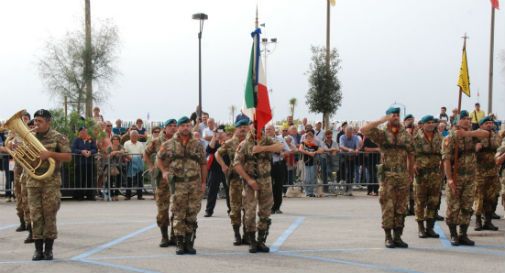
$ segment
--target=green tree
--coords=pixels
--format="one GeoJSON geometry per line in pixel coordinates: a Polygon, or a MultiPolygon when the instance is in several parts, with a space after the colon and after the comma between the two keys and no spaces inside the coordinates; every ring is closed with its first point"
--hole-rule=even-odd
{"type": "Polygon", "coordinates": [[[290,99],[289,102],[290,116],[294,118],[295,106],[296,108],[297,103],[297,99],[293,97],[293,98],[290,99]]]}
{"type": "Polygon", "coordinates": [[[340,69],[340,61],[338,53],[335,48],[331,50],[330,57],[330,61],[328,66],[326,59],[326,49],[323,47],[316,47],[314,46],[311,48],[312,52],[312,63],[310,64],[309,77],[309,89],[306,95],[306,99],[310,112],[323,114],[323,128],[328,128],[330,116],[336,113],[336,112],[341,105],[342,98],[341,85],[337,77],[337,74],[340,69]]]}
{"type": "Polygon", "coordinates": [[[86,48],[84,31],[79,31],[69,32],[60,40],[49,39],[46,43],[45,49],[43,55],[39,58],[38,65],[39,74],[47,88],[50,95],[57,100],[62,101],[67,98],[71,109],[79,113],[83,113],[85,103],[87,98],[86,87],[86,78],[91,77],[93,84],[97,87],[91,95],[92,103],[105,102],[108,94],[107,89],[114,81],[114,78],[118,73],[115,67],[115,63],[117,59],[117,53],[119,49],[119,39],[117,27],[109,21],[104,21],[101,27],[95,29],[92,35],[94,43],[91,48],[91,53],[86,48]],[[87,72],[85,58],[91,54],[91,69],[87,72]]]}

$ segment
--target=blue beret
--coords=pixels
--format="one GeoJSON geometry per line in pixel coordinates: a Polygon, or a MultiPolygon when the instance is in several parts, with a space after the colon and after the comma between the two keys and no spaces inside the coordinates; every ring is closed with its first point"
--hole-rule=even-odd
{"type": "Polygon", "coordinates": [[[164,122],[164,127],[165,127],[172,124],[177,124],[177,121],[174,119],[169,119],[164,122]]]}
{"type": "Polygon", "coordinates": [[[401,113],[400,112],[400,108],[398,107],[391,107],[386,111],[386,115],[397,114],[401,113]]]}
{"type": "Polygon", "coordinates": [[[250,118],[246,115],[242,113],[241,113],[237,115],[235,121],[236,122],[237,122],[242,119],[248,119],[250,118]]]}
{"type": "Polygon", "coordinates": [[[235,127],[239,127],[244,125],[248,125],[252,123],[251,122],[250,119],[246,117],[247,118],[244,118],[240,119],[235,122],[235,127]]]}
{"type": "Polygon", "coordinates": [[[479,125],[483,125],[485,122],[492,121],[493,123],[493,119],[489,116],[487,116],[483,118],[479,121],[479,125]]]}
{"type": "Polygon", "coordinates": [[[461,110],[459,117],[460,119],[464,118],[469,117],[469,115],[468,111],[464,110],[461,110]]]}
{"type": "Polygon", "coordinates": [[[434,117],[431,115],[426,115],[422,117],[420,121],[422,122],[420,123],[426,123],[430,121],[435,121],[434,117]]]}
{"type": "Polygon", "coordinates": [[[50,117],[52,117],[50,112],[49,111],[44,109],[41,109],[39,110],[34,113],[34,117],[52,118],[50,117]]]}
{"type": "Polygon", "coordinates": [[[181,126],[179,125],[184,124],[190,122],[190,119],[186,116],[184,116],[180,118],[177,122],[177,126],[181,126]]]}
{"type": "Polygon", "coordinates": [[[404,121],[411,118],[413,118],[415,117],[411,114],[409,114],[404,117],[404,121]]]}

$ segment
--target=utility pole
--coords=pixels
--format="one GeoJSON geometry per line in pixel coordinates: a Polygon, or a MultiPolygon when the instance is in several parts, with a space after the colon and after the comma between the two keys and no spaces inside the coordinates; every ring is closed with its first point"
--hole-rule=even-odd
{"type": "Polygon", "coordinates": [[[86,99],[85,102],[85,116],[89,118],[92,116],[93,95],[92,84],[92,79],[93,71],[91,59],[92,55],[91,32],[91,19],[90,4],[90,0],[85,0],[85,39],[84,70],[86,99]]]}
{"type": "Polygon", "coordinates": [[[493,97],[493,86],[494,54],[494,40],[495,18],[495,7],[493,6],[490,8],[492,9],[491,14],[491,26],[490,45],[490,49],[489,70],[489,77],[488,96],[488,114],[492,113],[493,97]]]}

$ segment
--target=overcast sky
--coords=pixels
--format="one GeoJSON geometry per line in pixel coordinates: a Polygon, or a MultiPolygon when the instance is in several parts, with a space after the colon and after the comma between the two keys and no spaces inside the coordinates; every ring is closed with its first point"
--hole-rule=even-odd
{"type": "MultiPolygon", "coordinates": [[[[342,70],[337,74],[342,84],[343,104],[331,120],[352,120],[373,119],[382,115],[387,107],[396,102],[405,105],[408,111],[418,117],[427,113],[438,114],[440,106],[455,107],[457,102],[457,79],[461,62],[462,35],[468,32],[468,53],[472,98],[463,98],[463,107],[471,110],[478,99],[487,110],[490,21],[490,0],[337,0],[337,5],[331,9],[331,46],[338,49],[342,62],[342,70]]],[[[242,106],[251,42],[250,33],[254,27],[256,0],[204,0],[182,1],[150,0],[137,1],[125,0],[91,0],[92,23],[109,18],[118,26],[121,43],[117,66],[121,73],[109,90],[111,95],[108,101],[100,106],[106,119],[113,120],[120,117],[127,120],[150,115],[150,120],[161,120],[191,114],[198,102],[198,23],[190,18],[193,13],[203,12],[208,14],[209,20],[205,22],[202,43],[203,67],[203,109],[219,120],[226,121],[230,119],[230,105],[242,106]]],[[[83,27],[84,0],[0,0],[0,31],[2,38],[0,45],[0,88],[1,96],[0,119],[8,118],[16,111],[25,108],[32,112],[40,108],[60,107],[58,101],[48,95],[37,71],[37,60],[42,54],[44,43],[51,37],[59,39],[67,32],[83,27]]],[[[298,99],[295,118],[307,117],[311,120],[320,119],[320,115],[308,112],[304,97],[308,88],[307,76],[311,55],[310,46],[324,46],[326,31],[326,0],[259,0],[259,21],[266,24],[263,37],[277,37],[277,47],[268,58],[267,77],[275,120],[285,118],[289,111],[288,100],[293,97],[298,99]]],[[[500,57],[505,49],[505,11],[496,12],[494,111],[501,118],[505,118],[505,75],[500,57]]]]}

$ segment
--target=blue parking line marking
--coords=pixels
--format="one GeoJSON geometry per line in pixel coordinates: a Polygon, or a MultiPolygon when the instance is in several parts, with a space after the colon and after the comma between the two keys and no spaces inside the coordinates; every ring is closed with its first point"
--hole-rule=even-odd
{"type": "Polygon", "coordinates": [[[15,224],[10,224],[12,225],[7,225],[0,227],[0,231],[9,229],[18,226],[15,224]]]}
{"type": "Polygon", "coordinates": [[[303,222],[305,218],[306,217],[297,217],[295,221],[282,233],[280,237],[279,236],[275,242],[274,242],[270,248],[271,252],[273,253],[277,252],[282,245],[288,238],[303,222]]]}
{"type": "Polygon", "coordinates": [[[296,254],[288,253],[278,253],[278,255],[307,259],[317,261],[330,263],[346,265],[358,267],[375,270],[379,270],[387,272],[404,273],[421,273],[421,272],[413,270],[395,267],[392,267],[384,265],[376,264],[350,260],[340,259],[334,259],[315,256],[308,256],[296,254]]]}
{"type": "Polygon", "coordinates": [[[133,232],[109,242],[101,245],[97,247],[91,249],[79,255],[72,258],[70,259],[76,261],[77,261],[85,259],[93,255],[103,251],[113,246],[123,242],[138,235],[147,231],[157,226],[155,225],[157,224],[153,224],[133,232]]]}
{"type": "Polygon", "coordinates": [[[131,272],[146,273],[160,273],[156,271],[152,271],[144,269],[134,267],[130,266],[114,264],[110,263],[86,259],[83,259],[79,262],[90,264],[106,267],[111,268],[129,271],[131,272]]]}
{"type": "Polygon", "coordinates": [[[439,239],[441,243],[444,248],[448,248],[452,247],[451,243],[450,242],[445,234],[443,230],[437,222],[434,227],[435,232],[439,234],[439,239]]]}

